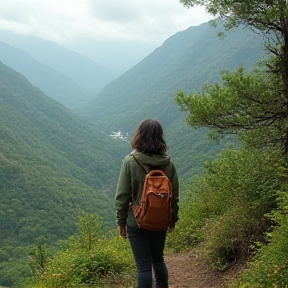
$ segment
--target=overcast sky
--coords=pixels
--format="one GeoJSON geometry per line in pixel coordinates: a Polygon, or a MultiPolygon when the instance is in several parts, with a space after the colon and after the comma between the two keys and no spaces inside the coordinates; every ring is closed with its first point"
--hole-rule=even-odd
{"type": "Polygon", "coordinates": [[[81,41],[99,41],[107,43],[112,41],[121,43],[128,42],[148,43],[152,47],[160,46],[165,40],[177,32],[184,30],[191,26],[196,26],[211,19],[211,16],[206,13],[203,7],[197,7],[190,9],[186,8],[177,0],[0,0],[0,30],[8,30],[20,34],[37,36],[46,40],[51,40],[63,45],[72,45],[81,41]]]}

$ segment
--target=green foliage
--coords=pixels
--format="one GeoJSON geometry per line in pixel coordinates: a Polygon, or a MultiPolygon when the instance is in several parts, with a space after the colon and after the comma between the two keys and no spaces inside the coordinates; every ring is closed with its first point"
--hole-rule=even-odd
{"type": "Polygon", "coordinates": [[[0,286],[9,287],[18,287],[20,288],[25,287],[26,279],[27,279],[33,276],[33,272],[29,264],[28,258],[29,260],[28,248],[21,243],[8,239],[10,240],[0,240],[0,286]]]}
{"type": "Polygon", "coordinates": [[[27,279],[32,276],[32,272],[30,267],[26,259],[9,259],[9,261],[1,262],[0,265],[0,285],[4,287],[20,287],[18,288],[26,287],[27,283],[27,279]]]}
{"type": "MultiPolygon", "coordinates": [[[[188,199],[184,202],[179,210],[179,217],[180,219],[177,223],[174,232],[167,235],[166,248],[175,252],[179,252],[194,247],[198,244],[203,240],[203,236],[200,232],[200,228],[202,227],[205,220],[206,214],[207,216],[205,203],[201,203],[198,198],[194,193],[188,194],[188,199]]],[[[189,186],[187,183],[184,191],[183,187],[180,191],[181,191],[181,197],[189,190],[189,186]]]]}
{"type": "Polygon", "coordinates": [[[46,251],[47,245],[44,237],[42,236],[39,237],[35,239],[37,243],[36,244],[30,251],[30,256],[34,257],[34,261],[33,261],[35,265],[34,264],[35,268],[33,269],[44,270],[45,268],[45,267],[47,260],[47,255],[46,251]]]}
{"type": "Polygon", "coordinates": [[[266,39],[264,46],[270,52],[271,58],[266,60],[264,71],[259,70],[249,75],[244,75],[242,69],[238,69],[235,73],[229,73],[222,76],[224,82],[223,86],[217,85],[203,86],[202,93],[185,96],[181,90],[178,94],[177,99],[179,105],[190,112],[187,118],[188,123],[194,126],[215,127],[219,132],[234,133],[248,129],[249,133],[243,133],[242,138],[251,145],[255,139],[258,146],[274,145],[281,144],[284,153],[288,153],[288,133],[286,108],[288,95],[288,63],[287,18],[288,14],[287,1],[283,0],[273,1],[242,1],[240,6],[238,1],[229,1],[223,0],[215,1],[181,0],[188,7],[196,4],[205,6],[208,11],[219,18],[225,20],[224,27],[228,29],[239,26],[244,23],[266,39]],[[202,112],[200,107],[206,106],[208,107],[202,112]],[[204,119],[206,114],[208,118],[204,119]]]}
{"type": "Polygon", "coordinates": [[[227,212],[212,219],[207,220],[201,230],[204,240],[199,247],[206,259],[208,263],[210,263],[213,268],[221,270],[226,269],[230,263],[234,263],[238,260],[246,256],[251,252],[250,250],[255,240],[262,240],[263,228],[267,229],[267,227],[262,227],[261,222],[263,216],[258,211],[254,211],[258,208],[251,207],[245,202],[238,201],[234,203],[234,206],[227,210],[227,212]]]}
{"type": "Polygon", "coordinates": [[[42,287],[53,288],[69,287],[78,284],[97,284],[109,281],[111,285],[115,285],[119,284],[123,281],[127,283],[131,280],[134,273],[134,263],[129,244],[117,235],[112,235],[109,238],[104,236],[99,230],[101,223],[98,215],[90,214],[83,214],[79,219],[78,232],[67,240],[62,242],[62,248],[54,255],[48,259],[44,270],[39,270],[36,279],[36,283],[33,287],[38,288],[42,287]],[[90,238],[88,231],[94,231],[93,238],[90,238]]]}
{"type": "Polygon", "coordinates": [[[202,251],[212,263],[217,264],[222,268],[231,262],[248,253],[252,243],[262,240],[260,252],[251,264],[251,268],[245,271],[233,287],[287,287],[287,282],[287,207],[286,194],[275,201],[278,191],[285,190],[287,183],[287,176],[283,177],[280,166],[287,165],[288,142],[287,109],[287,90],[288,86],[287,51],[288,44],[287,37],[287,18],[288,12],[287,1],[242,1],[240,6],[238,1],[228,1],[224,0],[214,1],[180,0],[185,6],[190,7],[197,5],[205,6],[207,11],[220,19],[225,19],[224,28],[229,29],[245,24],[265,38],[265,47],[273,56],[265,61],[265,69],[261,68],[245,74],[243,68],[238,68],[234,73],[222,73],[223,84],[204,85],[201,92],[196,92],[185,96],[183,91],[179,91],[175,98],[181,108],[189,112],[186,118],[187,124],[196,127],[208,127],[214,129],[218,134],[237,134],[250,154],[250,158],[244,157],[227,157],[238,169],[232,168],[222,155],[219,164],[214,167],[214,163],[208,165],[203,178],[208,186],[201,186],[209,189],[207,201],[213,201],[211,214],[204,225],[200,230],[204,239],[201,245],[202,251]],[[264,245],[262,233],[269,228],[275,221],[277,225],[269,237],[270,241],[269,245],[264,245]],[[259,151],[250,148],[258,146],[262,149],[259,156],[259,151]],[[284,154],[270,153],[273,149],[280,151],[284,154]],[[273,210],[272,217],[266,217],[273,210]],[[213,174],[219,178],[213,180],[213,174]],[[228,190],[231,196],[227,194],[228,190]]]}
{"type": "MultiPolygon", "coordinates": [[[[179,1],[188,7],[193,7],[194,5],[198,5],[205,6],[207,12],[215,16],[219,19],[226,19],[225,27],[228,29],[232,27],[238,26],[243,23],[245,23],[252,26],[258,30],[258,34],[261,30],[264,35],[269,33],[271,31],[276,30],[282,25],[278,22],[281,17],[288,14],[287,3],[285,0],[275,0],[277,1],[269,0],[253,0],[241,1],[241,5],[239,5],[239,1],[235,0],[219,0],[215,1],[199,0],[181,0],[179,1]]],[[[270,35],[266,35],[269,37],[270,35]]]]}
{"type": "Polygon", "coordinates": [[[187,110],[191,113],[185,118],[188,125],[198,128],[203,126],[225,128],[231,133],[240,129],[248,129],[252,126],[260,123],[262,111],[261,105],[258,103],[262,101],[265,106],[265,110],[277,109],[271,105],[276,103],[272,102],[273,96],[269,91],[271,91],[271,85],[267,80],[264,73],[245,74],[243,68],[238,68],[234,73],[226,72],[222,73],[223,85],[217,84],[207,84],[203,86],[201,93],[192,94],[185,96],[183,91],[179,91],[175,99],[182,110],[187,110]],[[248,104],[250,104],[249,110],[244,110],[248,104]],[[254,120],[257,116],[258,121],[254,120]]]}
{"type": "Polygon", "coordinates": [[[31,244],[35,239],[41,235],[45,237],[49,243],[68,237],[76,231],[75,221],[82,210],[90,213],[97,212],[102,217],[104,226],[108,229],[115,226],[112,201],[117,179],[118,171],[126,151],[127,144],[116,142],[73,115],[67,110],[27,82],[25,78],[2,64],[0,64],[0,85],[1,89],[0,106],[0,179],[0,238],[4,239],[8,237],[31,244]]]}
{"type": "Polygon", "coordinates": [[[203,215],[206,223],[198,229],[204,240],[199,246],[200,250],[215,267],[225,269],[229,263],[255,251],[255,242],[261,248],[251,262],[250,268],[244,271],[237,280],[232,283],[230,287],[287,287],[287,252],[287,173],[281,173],[287,165],[288,142],[287,109],[287,85],[288,81],[287,56],[287,17],[288,13],[287,1],[241,1],[229,1],[223,0],[215,1],[179,0],[187,7],[198,5],[205,6],[206,10],[220,19],[225,19],[224,28],[230,29],[244,23],[266,39],[264,46],[273,55],[251,73],[244,73],[244,68],[239,68],[232,73],[226,72],[222,74],[223,84],[204,85],[201,91],[186,95],[180,90],[175,98],[179,106],[190,113],[186,116],[186,122],[193,127],[210,127],[214,138],[222,134],[237,134],[247,150],[243,150],[236,154],[224,152],[218,161],[209,163],[199,184],[205,192],[200,193],[200,202],[210,204],[210,213],[203,215]],[[272,233],[264,233],[272,228],[272,233]],[[258,146],[261,150],[251,149],[258,146]]]}
{"type": "Polygon", "coordinates": [[[101,229],[103,224],[101,218],[96,214],[91,214],[83,212],[79,217],[78,232],[79,243],[81,243],[82,247],[91,250],[94,241],[95,241],[99,238],[103,238],[103,231],[101,231],[101,229]]]}
{"type": "Polygon", "coordinates": [[[239,68],[234,72],[226,72],[222,74],[223,85],[213,84],[203,86],[202,92],[193,94],[185,95],[183,91],[179,91],[175,97],[175,99],[181,109],[190,111],[186,118],[187,124],[197,128],[204,126],[214,129],[220,134],[238,134],[244,142],[257,147],[270,146],[281,144],[284,151],[286,141],[284,136],[287,128],[284,123],[285,116],[282,112],[283,106],[285,101],[281,94],[282,87],[280,82],[277,86],[276,81],[261,69],[257,69],[252,73],[244,73],[243,68],[239,68]]]}
{"type": "Polygon", "coordinates": [[[283,181],[279,175],[280,160],[277,151],[271,150],[243,149],[239,150],[227,149],[221,153],[220,158],[206,163],[204,174],[192,182],[190,199],[180,211],[180,219],[176,226],[174,235],[169,236],[167,246],[177,251],[184,249],[189,249],[192,245],[199,244],[198,247],[209,262],[215,267],[222,269],[230,263],[247,255],[255,241],[263,241],[263,234],[269,227],[269,222],[264,215],[276,207],[276,191],[280,189],[283,181]]]}
{"type": "Polygon", "coordinates": [[[250,262],[247,269],[242,272],[238,278],[229,284],[229,287],[250,288],[286,287],[288,284],[287,274],[288,276],[288,261],[287,257],[288,253],[288,242],[287,238],[288,228],[288,218],[287,214],[288,210],[288,204],[287,187],[279,193],[278,204],[279,202],[279,209],[275,210],[271,215],[272,219],[276,223],[272,230],[267,236],[269,240],[269,245],[260,245],[260,251],[250,262]]]}
{"type": "Polygon", "coordinates": [[[30,276],[33,271],[28,264],[27,259],[40,256],[34,255],[28,255],[28,250],[20,255],[11,251],[12,248],[20,247],[33,244],[35,238],[43,236],[49,244],[68,237],[77,231],[76,223],[77,218],[82,212],[97,213],[101,216],[103,229],[107,231],[115,226],[112,196],[115,190],[120,164],[129,149],[129,145],[123,141],[115,141],[77,117],[29,83],[24,77],[0,63],[0,85],[1,89],[0,102],[0,239],[1,246],[0,263],[0,280],[6,283],[1,284],[8,287],[8,283],[16,283],[18,278],[23,279],[24,275],[30,276]]]}

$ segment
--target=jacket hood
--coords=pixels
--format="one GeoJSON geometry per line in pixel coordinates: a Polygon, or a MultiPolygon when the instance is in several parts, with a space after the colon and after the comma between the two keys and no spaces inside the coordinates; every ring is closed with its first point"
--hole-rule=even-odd
{"type": "Polygon", "coordinates": [[[131,154],[140,162],[145,165],[152,166],[164,166],[169,164],[170,162],[170,157],[167,155],[157,155],[159,154],[148,155],[134,150],[131,154]]]}

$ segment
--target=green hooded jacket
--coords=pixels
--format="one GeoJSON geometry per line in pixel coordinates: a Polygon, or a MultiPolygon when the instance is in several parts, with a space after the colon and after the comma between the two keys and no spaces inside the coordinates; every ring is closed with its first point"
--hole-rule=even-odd
{"type": "Polygon", "coordinates": [[[131,154],[127,155],[124,159],[121,167],[115,195],[115,199],[116,217],[118,225],[122,225],[126,223],[131,227],[137,227],[131,207],[132,197],[132,192],[137,205],[141,197],[142,191],[146,173],[144,169],[137,161],[138,161],[144,165],[152,167],[162,167],[163,171],[170,180],[172,185],[172,222],[178,222],[178,211],[179,183],[177,173],[174,164],[170,161],[170,157],[167,155],[160,155],[154,154],[150,156],[146,154],[134,150],[131,154]]]}

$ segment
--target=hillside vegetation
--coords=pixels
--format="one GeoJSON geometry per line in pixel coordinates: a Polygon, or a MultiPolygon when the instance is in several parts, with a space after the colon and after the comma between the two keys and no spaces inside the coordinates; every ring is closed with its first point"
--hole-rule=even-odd
{"type": "MultiPolygon", "coordinates": [[[[288,283],[287,272],[287,157],[287,80],[287,75],[286,50],[287,22],[278,20],[287,19],[287,5],[282,1],[265,3],[258,9],[259,1],[247,1],[246,6],[239,10],[239,1],[224,2],[219,7],[215,1],[200,1],[215,13],[227,19],[226,28],[231,28],[243,21],[258,29],[265,37],[276,28],[277,38],[276,46],[271,46],[272,40],[266,47],[271,53],[265,62],[260,62],[254,70],[241,67],[222,74],[222,81],[218,84],[216,79],[191,93],[187,92],[179,87],[175,99],[180,108],[186,112],[186,123],[191,127],[209,129],[210,135],[217,139],[223,135],[237,135],[238,146],[224,148],[219,157],[204,161],[204,172],[193,178],[192,184],[183,184],[181,191],[188,194],[188,200],[181,206],[180,218],[174,233],[168,235],[167,248],[176,252],[196,248],[195,253],[213,269],[224,271],[243,261],[248,261],[245,269],[234,279],[230,279],[225,283],[226,287],[251,288],[286,287],[288,283]],[[274,20],[278,28],[271,26],[274,20]]],[[[67,250],[61,249],[47,261],[45,271],[35,278],[38,287],[54,287],[56,282],[59,287],[85,285],[92,283],[97,287],[133,287],[134,270],[128,274],[126,269],[131,263],[131,255],[123,240],[111,236],[107,242],[105,252],[101,251],[97,253],[97,243],[103,241],[100,235],[88,249],[89,253],[82,257],[88,246],[80,247],[81,252],[73,252],[73,241],[65,241],[67,250]],[[119,253],[116,247],[121,247],[121,253],[128,252],[124,263],[116,255],[113,261],[109,256],[119,253]],[[66,266],[58,265],[60,257],[64,251],[72,252],[65,260],[66,266]],[[102,267],[98,267],[99,260],[92,261],[101,255],[102,267]],[[66,276],[72,268],[73,272],[67,279],[66,276]],[[118,269],[121,264],[124,270],[118,269]],[[57,267],[53,272],[51,267],[57,267]]],[[[199,1],[182,0],[187,4],[199,1]]],[[[113,115],[117,116],[116,110],[116,106],[113,115]]],[[[181,143],[182,137],[176,138],[181,143]]],[[[120,106],[121,99],[117,99],[120,106]]]]}
{"type": "Polygon", "coordinates": [[[104,132],[119,131],[132,135],[136,126],[143,118],[157,118],[163,123],[166,138],[169,145],[169,151],[182,177],[186,179],[202,171],[203,159],[218,154],[224,146],[209,142],[203,129],[198,131],[193,130],[185,125],[184,114],[180,112],[174,100],[174,96],[178,90],[193,91],[199,89],[204,84],[213,81],[221,82],[221,71],[233,69],[241,65],[249,68],[264,55],[262,43],[263,39],[250,31],[240,27],[227,33],[223,39],[217,38],[217,31],[207,23],[195,27],[191,27],[170,37],[156,50],[124,74],[109,84],[88,104],[77,111],[82,116],[104,132]]]}
{"type": "Polygon", "coordinates": [[[191,27],[168,38],[161,46],[124,74],[110,83],[87,105],[79,109],[79,113],[106,132],[113,130],[120,130],[124,132],[133,133],[135,127],[143,118],[152,117],[157,117],[170,133],[169,126],[180,117],[180,113],[174,101],[173,97],[179,89],[188,90],[196,90],[206,83],[221,80],[221,71],[234,69],[241,65],[252,67],[264,54],[262,43],[263,39],[249,31],[239,28],[227,33],[223,39],[217,38],[217,30],[206,23],[196,27],[191,27]]]}
{"type": "Polygon", "coordinates": [[[71,112],[43,94],[40,90],[33,86],[21,75],[0,63],[0,85],[1,89],[0,106],[0,239],[1,246],[0,253],[0,285],[9,286],[18,277],[22,267],[24,251],[20,246],[34,243],[35,239],[40,236],[45,237],[47,243],[53,243],[57,240],[66,238],[76,231],[77,217],[83,212],[96,213],[101,216],[103,227],[106,231],[114,226],[114,214],[112,201],[119,169],[122,159],[129,149],[126,142],[115,141],[108,136],[74,116],[71,112]]]}
{"type": "Polygon", "coordinates": [[[225,29],[230,29],[243,23],[262,36],[265,41],[264,45],[270,57],[260,62],[251,72],[241,68],[222,74],[223,84],[211,83],[203,86],[201,90],[188,93],[180,90],[175,98],[180,108],[188,112],[186,119],[187,124],[194,127],[208,127],[215,135],[236,134],[243,145],[238,149],[226,149],[217,160],[207,163],[205,173],[192,185],[190,203],[186,207],[186,214],[192,223],[183,226],[186,237],[186,243],[200,243],[198,247],[211,265],[219,269],[225,269],[241,260],[250,258],[248,264],[236,279],[227,284],[228,287],[288,287],[287,238],[287,203],[287,158],[288,148],[287,143],[288,135],[287,131],[288,67],[287,17],[288,9],[286,1],[243,1],[241,8],[238,1],[206,1],[180,0],[189,7],[200,3],[211,13],[225,20],[225,29]]]}
{"type": "MultiPolygon", "coordinates": [[[[71,211],[65,209],[64,213],[72,217],[70,221],[79,213],[76,208],[99,212],[103,217],[107,213],[103,208],[108,199],[108,195],[114,193],[108,189],[115,187],[118,169],[127,148],[127,143],[117,143],[107,136],[77,118],[70,112],[46,96],[39,90],[33,86],[21,75],[1,64],[0,69],[1,100],[0,109],[1,156],[0,160],[2,164],[1,182],[4,201],[10,203],[21,190],[21,201],[26,201],[26,205],[33,205],[41,212],[35,220],[39,223],[39,217],[42,212],[42,219],[49,222],[49,213],[53,217],[50,209],[59,211],[61,206],[71,207],[71,211]],[[106,189],[106,195],[96,190],[106,189]],[[24,197],[23,193],[29,193],[24,197]]],[[[13,217],[14,221],[10,227],[23,226],[23,216],[18,215],[19,222],[13,217]]],[[[24,209],[25,205],[13,205],[12,209],[17,214],[17,209],[22,208],[24,213],[31,213],[30,209],[24,209]]],[[[67,232],[59,227],[61,234],[67,235],[67,232]]],[[[15,235],[19,235],[19,231],[14,231],[15,235]]],[[[1,234],[2,238],[7,232],[1,234]]],[[[61,225],[60,221],[56,226],[61,225]]]]}

